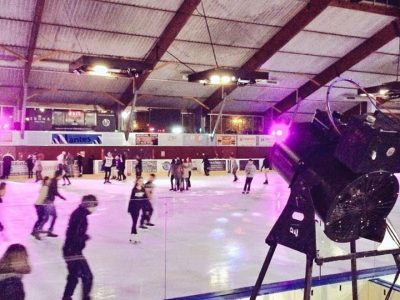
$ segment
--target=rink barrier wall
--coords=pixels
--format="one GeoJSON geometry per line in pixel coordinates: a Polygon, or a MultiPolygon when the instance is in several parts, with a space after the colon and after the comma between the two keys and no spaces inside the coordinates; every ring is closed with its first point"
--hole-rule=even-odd
{"type": "MultiPolygon", "coordinates": [[[[249,298],[253,287],[246,287],[218,292],[207,293],[181,297],[171,298],[166,300],[196,300],[213,299],[213,300],[249,298]]],[[[300,289],[304,289],[304,278],[300,279],[292,280],[272,283],[262,285],[259,294],[260,296],[265,295],[284,292],[292,291],[300,289]]],[[[339,273],[315,277],[312,278],[312,287],[316,287],[335,284],[338,284],[351,281],[351,272],[347,272],[343,273],[339,273]]],[[[397,266],[385,266],[383,267],[379,267],[361,270],[357,271],[357,280],[366,280],[378,277],[395,274],[397,271],[397,266]]]]}
{"type": "MultiPolygon", "coordinates": [[[[167,173],[169,169],[171,160],[167,159],[143,159],[142,164],[144,173],[167,173]]],[[[211,172],[218,171],[231,172],[231,163],[229,159],[210,159],[211,167],[211,172]]],[[[12,161],[11,172],[10,176],[27,176],[28,174],[27,165],[25,161],[17,161],[12,161]]],[[[43,169],[42,174],[44,176],[53,176],[58,167],[57,161],[49,161],[43,160],[42,165],[43,169]]],[[[135,174],[136,160],[128,159],[126,163],[125,173],[129,176],[135,174]]],[[[202,163],[202,159],[192,159],[193,171],[197,171],[204,172],[202,163]]],[[[93,165],[93,173],[98,174],[102,172],[101,170],[103,162],[102,160],[94,160],[93,165]]],[[[248,160],[247,158],[245,159],[236,159],[242,171],[244,167],[248,160]]],[[[253,159],[257,169],[262,165],[262,157],[257,159],[253,159]]],[[[74,174],[78,176],[78,170],[76,160],[73,169],[74,174]]],[[[2,176],[2,166],[3,162],[0,161],[0,176],[2,176]]]]}

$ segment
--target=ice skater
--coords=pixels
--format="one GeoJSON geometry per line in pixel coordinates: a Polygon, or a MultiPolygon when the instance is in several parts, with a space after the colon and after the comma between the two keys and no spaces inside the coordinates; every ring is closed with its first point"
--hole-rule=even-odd
{"type": "Polygon", "coordinates": [[[255,175],[257,170],[252,159],[249,159],[249,160],[246,165],[245,169],[246,179],[245,183],[242,194],[248,194],[250,191],[251,185],[253,178],[255,175]]]}
{"type": "Polygon", "coordinates": [[[234,177],[233,183],[234,181],[235,183],[238,179],[237,174],[236,176],[239,167],[237,162],[235,158],[231,154],[230,158],[232,174],[234,177]]]}
{"type": "Polygon", "coordinates": [[[86,245],[86,241],[90,239],[89,235],[87,234],[88,224],[87,216],[93,213],[98,205],[98,201],[94,195],[85,195],[82,199],[81,203],[77,209],[72,214],[69,221],[66,235],[66,239],[63,248],[63,256],[66,262],[68,270],[67,280],[62,300],[71,300],[80,277],[82,281],[82,300],[90,300],[90,294],[92,287],[93,279],[93,275],[86,259],[83,255],[82,252],[86,245]]]}
{"type": "Polygon", "coordinates": [[[69,178],[71,175],[70,170],[71,170],[69,165],[65,162],[63,165],[63,174],[62,172],[63,186],[67,185],[66,184],[66,181],[68,185],[71,185],[71,182],[69,178]]]}
{"type": "Polygon", "coordinates": [[[186,160],[186,161],[188,164],[189,171],[188,182],[188,187],[191,188],[191,181],[190,181],[192,173],[193,166],[191,158],[187,157],[186,160]]]}
{"type": "Polygon", "coordinates": [[[174,175],[176,166],[176,162],[175,159],[172,159],[168,172],[168,177],[170,177],[171,188],[170,191],[174,191],[175,190],[174,185],[174,179],[175,181],[174,175]]]}
{"type": "Polygon", "coordinates": [[[78,169],[79,174],[78,177],[82,177],[83,173],[83,156],[81,152],[78,152],[76,157],[78,169]]]}
{"type": "Polygon", "coordinates": [[[39,194],[34,206],[37,214],[37,220],[34,225],[31,234],[34,237],[38,240],[41,240],[40,235],[41,231],[46,219],[46,212],[45,207],[46,209],[45,202],[48,194],[50,178],[46,175],[43,180],[42,185],[39,191],[39,194]]]}
{"type": "Polygon", "coordinates": [[[202,163],[203,163],[204,170],[205,176],[209,176],[210,168],[211,170],[211,165],[209,160],[206,154],[204,153],[202,153],[203,159],[202,163]]]}
{"type": "Polygon", "coordinates": [[[135,183],[134,187],[132,190],[128,207],[128,213],[130,213],[132,220],[131,234],[130,241],[131,243],[135,244],[140,242],[139,237],[138,239],[137,225],[140,213],[143,208],[143,204],[147,197],[143,182],[143,177],[137,177],[135,183]]]}
{"type": "Polygon", "coordinates": [[[136,177],[141,177],[142,175],[143,168],[142,165],[142,160],[140,156],[138,155],[136,155],[136,162],[135,169],[136,177]]]}
{"type": "Polygon", "coordinates": [[[103,167],[105,174],[104,180],[104,184],[108,183],[112,183],[110,181],[111,172],[111,170],[113,163],[113,157],[111,153],[112,152],[108,152],[103,161],[103,167]]]}
{"type": "Polygon", "coordinates": [[[13,155],[9,152],[6,152],[3,156],[2,158],[3,162],[3,169],[2,176],[0,179],[8,179],[10,175],[11,171],[12,161],[15,161],[15,159],[13,155]]]}
{"type": "Polygon", "coordinates": [[[153,173],[149,175],[149,178],[147,182],[146,182],[144,186],[147,198],[143,201],[143,211],[141,217],[140,226],[141,224],[140,228],[144,229],[148,228],[145,226],[155,226],[153,225],[155,224],[151,223],[151,218],[154,210],[153,207],[152,203],[153,199],[154,181],[156,176],[153,173]]]}
{"type": "Polygon", "coordinates": [[[270,168],[270,164],[269,161],[268,156],[266,156],[263,161],[262,166],[260,170],[261,172],[264,169],[265,180],[263,184],[268,184],[268,172],[270,168]]]}
{"type": "Polygon", "coordinates": [[[183,165],[181,160],[179,159],[181,158],[177,158],[176,161],[174,171],[175,186],[174,190],[183,192],[181,191],[185,190],[183,188],[183,165]]]}
{"type": "Polygon", "coordinates": [[[3,203],[3,197],[5,196],[6,190],[6,184],[5,182],[1,182],[0,185],[0,232],[3,232],[5,229],[4,221],[3,216],[3,207],[2,209],[3,203]]]}
{"type": "Polygon", "coordinates": [[[65,162],[65,158],[66,152],[64,151],[62,151],[57,157],[58,170],[62,171],[63,170],[63,166],[65,162]]]}
{"type": "Polygon", "coordinates": [[[35,182],[41,181],[42,179],[42,174],[43,168],[41,160],[43,160],[42,159],[40,154],[36,154],[34,158],[34,170],[36,179],[35,182]]]}
{"type": "Polygon", "coordinates": [[[34,164],[33,156],[32,155],[28,155],[27,159],[26,160],[27,167],[28,171],[28,179],[33,178],[33,174],[34,164]]]}
{"type": "MultiPolygon", "coordinates": [[[[58,235],[53,233],[54,226],[57,218],[57,214],[56,209],[54,204],[55,198],[56,196],[64,200],[66,200],[66,198],[59,193],[58,190],[58,181],[61,177],[63,173],[59,170],[57,170],[54,175],[54,176],[51,180],[49,185],[48,192],[45,202],[45,214],[44,218],[43,225],[48,221],[51,216],[52,218],[49,228],[47,232],[47,236],[52,237],[57,237],[58,235]]],[[[39,229],[42,230],[42,228],[39,229]]]]}
{"type": "Polygon", "coordinates": [[[190,186],[190,175],[191,165],[188,160],[187,158],[183,163],[183,178],[182,183],[183,189],[189,190],[190,186]]]}
{"type": "Polygon", "coordinates": [[[0,300],[21,300],[25,299],[25,293],[23,284],[22,279],[23,275],[31,273],[31,268],[29,263],[27,250],[23,245],[19,244],[11,244],[7,249],[3,256],[0,260],[0,300]]]}
{"type": "Polygon", "coordinates": [[[122,180],[126,180],[126,178],[127,178],[125,174],[126,162],[126,152],[125,152],[121,155],[120,160],[121,158],[121,167],[120,171],[122,178],[122,180]]]}

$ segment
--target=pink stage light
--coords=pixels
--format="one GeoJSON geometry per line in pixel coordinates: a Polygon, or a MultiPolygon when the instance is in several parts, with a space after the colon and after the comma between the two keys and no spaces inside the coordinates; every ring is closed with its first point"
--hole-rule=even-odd
{"type": "Polygon", "coordinates": [[[270,132],[274,136],[276,141],[283,141],[288,137],[289,133],[289,127],[287,124],[277,123],[272,125],[270,132]]]}

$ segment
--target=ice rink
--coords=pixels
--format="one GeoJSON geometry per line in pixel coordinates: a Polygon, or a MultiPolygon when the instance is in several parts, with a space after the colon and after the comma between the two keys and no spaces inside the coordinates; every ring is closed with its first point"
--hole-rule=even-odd
{"type": "MultiPolygon", "coordinates": [[[[200,174],[193,174],[191,191],[179,192],[169,191],[169,181],[165,175],[157,177],[155,195],[155,211],[152,222],[157,226],[139,232],[141,243],[135,246],[128,242],[130,233],[131,219],[126,209],[133,183],[133,177],[124,182],[113,181],[110,185],[104,185],[102,179],[93,177],[72,179],[72,185],[64,187],[59,183],[61,193],[67,200],[56,199],[58,217],[55,228],[58,238],[43,237],[41,241],[36,240],[29,234],[37,217],[33,205],[41,185],[30,180],[10,180],[2,208],[6,229],[5,234],[0,237],[0,254],[12,243],[23,243],[28,249],[33,272],[23,278],[27,300],[45,300],[61,299],[66,280],[66,266],[62,258],[61,249],[69,216],[78,205],[82,196],[89,193],[97,196],[100,204],[96,212],[89,216],[89,233],[91,237],[84,252],[94,274],[93,299],[105,300],[114,299],[166,299],[253,286],[268,249],[264,241],[269,231],[285,205],[290,191],[284,181],[275,173],[270,173],[270,185],[263,185],[264,175],[259,172],[255,177],[250,194],[244,196],[241,192],[245,181],[242,175],[238,182],[232,182],[232,175],[220,173],[206,177],[200,174]]],[[[304,274],[305,255],[279,245],[264,283],[276,282],[302,278],[304,274]]],[[[317,223],[320,254],[339,254],[348,250],[348,246],[335,244],[326,239],[321,232],[322,227],[317,223]]],[[[313,276],[350,271],[350,262],[340,262],[314,269],[313,276]]],[[[391,256],[358,260],[359,269],[394,265],[391,256]]],[[[397,203],[390,217],[396,229],[400,229],[399,205],[397,203]]],[[[374,249],[377,244],[361,240],[358,244],[359,249],[374,249]]],[[[73,299],[80,299],[80,288],[73,299]]]]}

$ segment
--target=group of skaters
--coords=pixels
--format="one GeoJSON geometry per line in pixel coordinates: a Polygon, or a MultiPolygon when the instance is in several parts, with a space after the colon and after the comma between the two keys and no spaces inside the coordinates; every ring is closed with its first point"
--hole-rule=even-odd
{"type": "Polygon", "coordinates": [[[71,183],[70,178],[75,176],[74,175],[75,161],[76,159],[78,170],[78,177],[82,177],[83,173],[83,161],[84,155],[80,152],[77,153],[76,157],[75,157],[69,152],[63,151],[57,156],[57,160],[58,170],[61,172],[63,181],[63,185],[70,185],[71,183]]]}
{"type": "Polygon", "coordinates": [[[172,159],[168,172],[168,176],[170,179],[171,186],[170,191],[179,191],[181,192],[185,190],[189,190],[191,187],[191,182],[190,180],[192,173],[193,166],[192,161],[189,157],[183,160],[178,157],[176,159],[172,159]]]}
{"type": "MultiPolygon", "coordinates": [[[[104,177],[104,184],[109,183],[111,183],[110,179],[114,179],[120,181],[125,181],[127,177],[126,177],[125,173],[126,163],[126,153],[119,154],[114,157],[111,152],[108,152],[106,156],[104,157],[102,167],[102,171],[103,169],[105,174],[104,177]]],[[[137,156],[137,160],[140,161],[140,175],[141,177],[141,173],[142,165],[141,160],[139,156],[137,156]]],[[[138,173],[136,170],[137,176],[138,178],[138,173]]]]}

